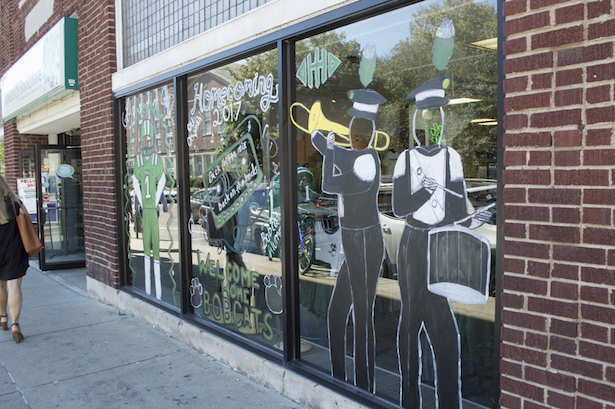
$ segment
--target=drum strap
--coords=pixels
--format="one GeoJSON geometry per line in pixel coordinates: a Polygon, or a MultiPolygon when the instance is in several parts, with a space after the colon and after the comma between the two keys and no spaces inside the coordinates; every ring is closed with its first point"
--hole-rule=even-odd
{"type": "Polygon", "coordinates": [[[405,151],[406,157],[406,162],[405,164],[406,166],[405,175],[406,173],[407,191],[410,195],[412,191],[412,173],[410,159],[410,149],[409,149],[405,151]]]}

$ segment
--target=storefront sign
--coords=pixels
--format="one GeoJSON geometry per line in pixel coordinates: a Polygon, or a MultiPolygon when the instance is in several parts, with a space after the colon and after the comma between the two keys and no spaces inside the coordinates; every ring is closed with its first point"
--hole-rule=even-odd
{"type": "Polygon", "coordinates": [[[29,214],[36,214],[36,183],[35,178],[22,178],[17,180],[18,196],[23,203],[27,209],[29,214]]]}
{"type": "MultiPolygon", "coordinates": [[[[263,328],[261,335],[268,340],[273,339],[273,331],[272,324],[273,316],[272,312],[258,308],[250,302],[254,293],[260,290],[259,272],[249,270],[234,263],[227,263],[225,267],[220,265],[219,261],[209,252],[205,261],[201,260],[199,252],[197,254],[199,276],[192,279],[190,288],[191,298],[191,303],[194,308],[202,308],[204,315],[212,315],[213,319],[224,324],[234,324],[239,328],[247,328],[254,329],[263,328]],[[219,291],[207,291],[200,282],[209,278],[218,280],[221,284],[219,291]]],[[[278,284],[271,286],[271,278],[267,280],[266,287],[276,289],[278,284]]],[[[281,304],[278,299],[273,303],[281,304]]]]}
{"type": "Polygon", "coordinates": [[[214,197],[210,196],[208,198],[210,209],[213,214],[216,227],[220,228],[238,212],[240,208],[246,204],[248,199],[262,180],[263,176],[257,157],[252,135],[246,132],[241,138],[219,157],[203,175],[203,180],[207,189],[213,188],[216,193],[214,197]]]}
{"type": "Polygon", "coordinates": [[[77,74],[77,19],[63,18],[35,44],[3,75],[1,80],[2,96],[2,111],[4,121],[12,119],[36,105],[67,90],[73,90],[78,89],[77,74]]]}
{"type": "Polygon", "coordinates": [[[73,173],[74,175],[75,170],[71,165],[65,164],[61,164],[56,170],[56,174],[60,179],[64,179],[73,178],[73,173]]]}

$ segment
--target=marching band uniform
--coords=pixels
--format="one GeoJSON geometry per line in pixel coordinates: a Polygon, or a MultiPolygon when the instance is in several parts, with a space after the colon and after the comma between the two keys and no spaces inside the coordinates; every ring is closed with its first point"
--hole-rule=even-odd
{"type": "MultiPolygon", "coordinates": [[[[438,145],[424,146],[420,146],[404,151],[399,157],[394,169],[393,182],[393,211],[396,216],[405,218],[405,226],[399,245],[397,262],[401,301],[402,305],[398,333],[398,352],[401,377],[401,403],[404,408],[421,408],[420,381],[421,368],[420,355],[420,331],[424,330],[431,346],[436,372],[436,389],[440,408],[458,408],[461,400],[460,359],[460,338],[455,318],[447,298],[428,291],[428,253],[429,231],[437,227],[449,225],[467,216],[465,186],[462,163],[459,154],[452,148],[438,145]]],[[[449,77],[440,77],[427,83],[410,93],[407,98],[417,98],[417,110],[442,107],[449,101],[444,96],[443,80],[449,77]]]]}
{"type": "MultiPolygon", "coordinates": [[[[317,130],[312,135],[312,144],[323,156],[322,191],[338,195],[338,213],[345,258],[339,271],[328,309],[328,323],[332,376],[346,381],[346,330],[349,315],[352,311],[354,339],[354,385],[371,392],[375,390],[374,379],[375,349],[374,308],[378,278],[384,256],[384,240],[379,218],[377,204],[380,181],[380,162],[378,153],[372,146],[374,135],[367,148],[360,150],[349,149],[334,145],[333,133],[327,138],[317,130]]],[[[349,98],[355,105],[347,111],[354,118],[362,118],[374,121],[378,105],[386,100],[374,90],[349,90],[349,98]]]]}

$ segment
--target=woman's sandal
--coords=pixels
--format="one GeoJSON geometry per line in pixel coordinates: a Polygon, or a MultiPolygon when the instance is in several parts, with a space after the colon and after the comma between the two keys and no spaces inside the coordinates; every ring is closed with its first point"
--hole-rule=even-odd
{"type": "Polygon", "coordinates": [[[17,327],[17,331],[12,331],[13,338],[16,343],[20,343],[24,338],[24,337],[20,330],[19,323],[14,323],[13,322],[12,327],[17,327]]]}
{"type": "Polygon", "coordinates": [[[0,315],[0,323],[2,327],[3,330],[8,330],[8,316],[6,315],[0,315]]]}

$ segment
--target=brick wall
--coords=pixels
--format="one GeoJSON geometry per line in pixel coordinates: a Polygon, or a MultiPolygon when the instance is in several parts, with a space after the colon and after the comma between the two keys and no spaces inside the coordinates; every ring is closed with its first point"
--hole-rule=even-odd
{"type": "MultiPolygon", "coordinates": [[[[55,0],[53,15],[30,40],[25,42],[24,19],[37,2],[28,0],[19,8],[19,0],[1,0],[0,5],[0,15],[2,26],[2,40],[0,44],[0,75],[5,71],[63,17],[77,16],[78,22],[78,36],[79,82],[81,102],[81,132],[83,167],[85,241],[86,247],[86,266],[88,275],[110,286],[118,287],[118,265],[114,182],[115,174],[111,74],[116,71],[115,50],[115,31],[114,0],[55,0]]],[[[10,182],[18,176],[18,151],[37,143],[46,143],[48,139],[19,134],[15,123],[4,123],[7,178],[10,182]]]]}
{"type": "Polygon", "coordinates": [[[115,176],[113,121],[113,104],[111,82],[111,76],[116,70],[114,0],[80,0],[78,29],[79,41],[79,75],[81,102],[81,137],[84,190],[84,214],[86,257],[86,266],[88,275],[112,287],[119,288],[119,270],[117,244],[115,203],[116,195],[114,182],[115,176]]]}
{"type": "Polygon", "coordinates": [[[613,132],[615,113],[613,103],[615,18],[613,1],[510,0],[504,3],[505,100],[504,139],[503,274],[502,283],[501,406],[509,408],[615,408],[615,242],[615,152],[613,132]]]}

